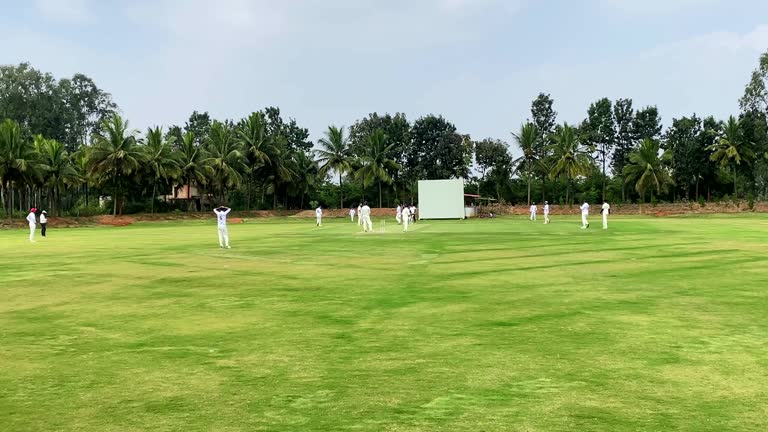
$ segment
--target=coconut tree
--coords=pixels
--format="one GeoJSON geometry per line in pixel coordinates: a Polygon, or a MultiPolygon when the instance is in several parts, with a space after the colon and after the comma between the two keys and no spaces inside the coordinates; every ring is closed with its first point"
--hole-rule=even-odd
{"type": "Polygon", "coordinates": [[[712,152],[710,159],[714,162],[719,163],[722,167],[726,168],[730,165],[732,169],[733,177],[733,193],[735,199],[737,195],[737,188],[736,173],[737,167],[743,162],[750,164],[755,158],[755,154],[750,143],[745,140],[742,132],[740,122],[736,120],[733,116],[730,116],[723,128],[721,136],[716,139],[715,143],[708,147],[708,150],[712,152]]]}
{"type": "Polygon", "coordinates": [[[128,180],[138,171],[145,158],[145,154],[140,145],[137,130],[129,128],[129,122],[123,119],[119,114],[115,113],[104,122],[100,131],[93,133],[93,146],[90,153],[90,172],[99,183],[106,184],[113,192],[113,215],[117,215],[120,207],[117,203],[122,200],[128,180]]]}
{"type": "Polygon", "coordinates": [[[629,154],[629,163],[624,167],[622,172],[626,181],[635,183],[635,189],[641,196],[641,202],[644,201],[646,191],[659,193],[667,189],[673,182],[669,172],[666,166],[671,159],[671,155],[667,152],[660,154],[660,146],[659,142],[649,139],[645,139],[636,150],[629,154]]]}
{"type": "Polygon", "coordinates": [[[210,135],[207,141],[208,162],[210,166],[210,182],[214,187],[218,194],[219,203],[224,203],[227,189],[239,185],[242,181],[242,173],[246,172],[247,168],[243,149],[241,145],[235,138],[232,130],[229,126],[215,120],[211,126],[210,135]]]}
{"type": "Polygon", "coordinates": [[[43,186],[48,188],[48,192],[49,202],[52,206],[51,210],[61,215],[61,189],[71,185],[77,184],[79,180],[79,175],[65,146],[56,140],[48,140],[39,135],[35,137],[34,146],[39,156],[39,160],[43,174],[43,186]]]}
{"type": "Polygon", "coordinates": [[[154,205],[157,192],[158,183],[163,183],[167,188],[168,182],[180,175],[180,167],[177,159],[177,155],[173,150],[173,145],[176,139],[174,136],[169,136],[166,140],[161,127],[156,127],[147,129],[146,138],[146,143],[144,150],[146,154],[145,161],[145,165],[152,179],[153,189],[151,199],[151,213],[154,213],[154,205]]]}
{"type": "Polygon", "coordinates": [[[332,170],[338,173],[340,190],[340,208],[344,209],[343,198],[343,175],[352,170],[351,165],[353,159],[349,143],[345,136],[344,127],[338,128],[334,126],[329,126],[328,130],[325,134],[325,138],[321,138],[318,143],[323,147],[316,151],[320,168],[320,175],[325,175],[332,170]]]}
{"type": "Polygon", "coordinates": [[[10,219],[14,206],[15,185],[20,185],[22,181],[32,175],[35,168],[37,156],[32,145],[23,139],[20,126],[14,121],[7,119],[0,124],[0,186],[7,214],[10,219]]]}
{"type": "Polygon", "coordinates": [[[392,183],[392,177],[389,173],[394,170],[400,169],[400,167],[394,160],[390,159],[391,152],[394,147],[394,144],[387,145],[387,137],[382,129],[378,129],[371,134],[360,158],[362,166],[356,171],[355,176],[363,181],[363,186],[365,187],[374,183],[378,183],[379,199],[379,207],[382,207],[382,183],[392,183]]]}
{"type": "Polygon", "coordinates": [[[539,160],[538,148],[539,138],[538,130],[535,124],[529,122],[521,126],[520,132],[516,134],[512,134],[523,153],[524,154],[513,162],[518,172],[522,171],[526,174],[527,178],[528,205],[531,205],[531,189],[532,177],[535,166],[539,160]]]}
{"type": "Polygon", "coordinates": [[[570,187],[572,180],[581,175],[586,175],[590,168],[592,162],[588,151],[582,147],[576,137],[575,129],[566,123],[557,129],[554,135],[554,143],[552,146],[552,158],[553,162],[550,177],[554,179],[564,174],[567,178],[566,201],[570,204],[570,187]]]}
{"type": "Polygon", "coordinates": [[[180,186],[186,186],[187,190],[187,194],[186,198],[188,202],[191,198],[191,187],[195,186],[200,190],[205,184],[211,172],[210,161],[205,148],[199,145],[193,132],[189,131],[183,135],[176,155],[179,165],[179,174],[180,186]]]}
{"type": "Polygon", "coordinates": [[[254,112],[247,118],[240,122],[235,131],[235,138],[242,148],[245,153],[248,169],[248,181],[246,207],[250,210],[251,185],[257,173],[264,168],[269,166],[271,162],[270,155],[278,153],[270,138],[266,132],[266,123],[263,112],[254,112]]]}

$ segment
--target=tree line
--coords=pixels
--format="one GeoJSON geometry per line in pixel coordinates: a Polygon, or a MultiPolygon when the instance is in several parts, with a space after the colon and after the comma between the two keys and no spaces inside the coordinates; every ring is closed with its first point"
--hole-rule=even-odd
{"type": "Polygon", "coordinates": [[[0,66],[0,144],[0,195],[3,211],[7,216],[40,205],[59,215],[85,215],[109,211],[113,213],[198,210],[225,203],[237,209],[298,208],[317,205],[344,208],[365,199],[382,207],[415,200],[417,180],[466,177],[468,191],[511,204],[547,201],[564,204],[605,199],[615,203],[749,198],[764,199],[768,196],[768,52],[763,54],[745,89],[738,114],[723,120],[695,114],[671,120],[665,130],[657,106],[634,108],[632,99],[598,99],[587,108],[585,119],[576,125],[558,121],[554,99],[542,92],[531,103],[531,117],[510,135],[514,150],[504,140],[492,138],[474,140],[440,115],[428,115],[411,122],[402,114],[370,114],[347,127],[329,126],[317,144],[309,140],[309,131],[292,118],[285,119],[277,107],[268,107],[236,120],[211,118],[207,112],[193,112],[184,125],[150,127],[143,133],[131,128],[110,96],[82,73],[61,81],[26,64],[0,66]],[[164,199],[176,186],[193,185],[203,198],[196,201],[192,196],[164,199]]]}

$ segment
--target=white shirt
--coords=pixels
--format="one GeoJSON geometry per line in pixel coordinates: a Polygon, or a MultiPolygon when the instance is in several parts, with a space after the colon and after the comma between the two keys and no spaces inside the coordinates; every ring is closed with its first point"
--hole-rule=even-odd
{"type": "Polygon", "coordinates": [[[323,211],[322,213],[322,208],[320,207],[319,206],[316,210],[316,216],[318,217],[322,217],[323,211]]]}
{"type": "Polygon", "coordinates": [[[217,216],[218,224],[219,228],[226,228],[226,218],[229,213],[232,209],[228,209],[224,211],[221,211],[214,209],[214,212],[217,216]]]}
{"type": "Polygon", "coordinates": [[[361,208],[360,215],[364,217],[369,217],[370,215],[371,210],[369,206],[366,205],[361,208]]]}
{"type": "Polygon", "coordinates": [[[547,205],[546,203],[543,210],[544,212],[544,214],[549,214],[550,210],[548,203],[547,205]]]}
{"type": "Polygon", "coordinates": [[[606,215],[608,214],[610,209],[610,206],[607,202],[603,204],[602,209],[604,215],[606,215]]]}
{"type": "Polygon", "coordinates": [[[530,208],[530,212],[532,213],[536,213],[537,211],[537,207],[536,205],[532,205],[530,208]]]}
{"type": "Polygon", "coordinates": [[[402,214],[402,210],[403,210],[401,206],[398,205],[396,209],[396,211],[397,215],[401,215],[402,214]]]}
{"type": "Polygon", "coordinates": [[[357,210],[357,214],[360,215],[362,215],[362,206],[358,206],[357,210]]]}
{"type": "Polygon", "coordinates": [[[40,223],[43,224],[47,223],[47,218],[45,214],[43,212],[40,217],[40,223]]]}
{"type": "Polygon", "coordinates": [[[350,209],[349,214],[351,215],[349,216],[354,216],[355,214],[355,209],[350,209]]]}
{"type": "Polygon", "coordinates": [[[31,225],[36,225],[36,220],[35,213],[31,212],[30,212],[26,219],[28,220],[30,226],[31,225]]]}
{"type": "Polygon", "coordinates": [[[588,215],[589,213],[589,208],[590,208],[589,204],[585,202],[585,203],[582,204],[580,208],[582,213],[582,215],[588,215]]]}
{"type": "Polygon", "coordinates": [[[411,214],[411,210],[407,207],[406,207],[402,209],[402,215],[405,219],[407,223],[408,218],[410,218],[411,214]]]}

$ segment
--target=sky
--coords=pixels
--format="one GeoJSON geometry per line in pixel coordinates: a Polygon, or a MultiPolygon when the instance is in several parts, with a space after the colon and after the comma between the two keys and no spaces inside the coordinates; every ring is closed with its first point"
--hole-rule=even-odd
{"type": "Polygon", "coordinates": [[[694,113],[722,118],[738,113],[738,101],[761,52],[768,50],[768,0],[393,0],[133,0],[0,0],[0,65],[26,62],[61,79],[82,72],[111,94],[133,127],[144,130],[147,126],[183,124],[193,110],[208,111],[216,119],[238,119],[266,106],[274,106],[309,129],[313,140],[320,138],[329,125],[348,126],[372,112],[404,112],[411,121],[428,114],[441,114],[474,139],[490,137],[512,142],[511,133],[530,117],[530,104],[539,92],[551,93],[561,122],[581,122],[590,103],[600,98],[633,98],[635,107],[657,105],[666,124],[673,118],[694,113]]]}

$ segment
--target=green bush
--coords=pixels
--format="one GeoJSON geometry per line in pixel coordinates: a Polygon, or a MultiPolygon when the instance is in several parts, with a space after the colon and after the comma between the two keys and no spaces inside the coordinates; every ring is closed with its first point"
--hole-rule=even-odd
{"type": "Polygon", "coordinates": [[[752,193],[749,193],[747,198],[748,202],[747,200],[748,207],[750,211],[754,210],[754,197],[752,193]]]}
{"type": "Polygon", "coordinates": [[[701,208],[702,208],[706,207],[706,199],[705,201],[704,197],[700,197],[699,200],[699,204],[701,208]]]}

